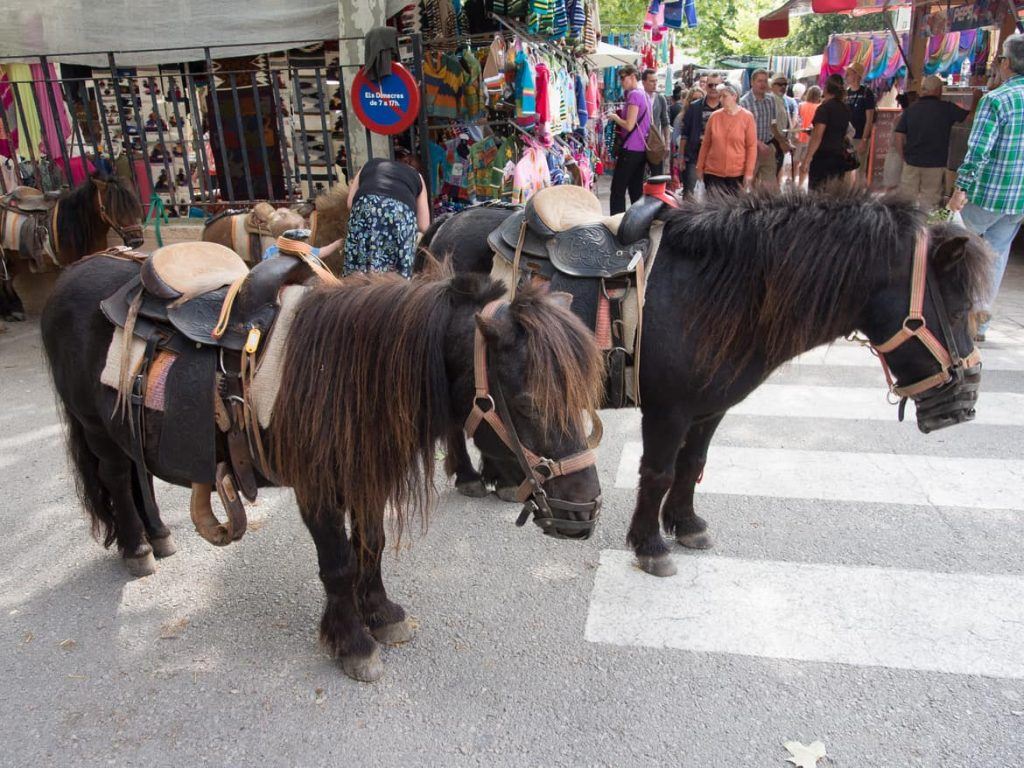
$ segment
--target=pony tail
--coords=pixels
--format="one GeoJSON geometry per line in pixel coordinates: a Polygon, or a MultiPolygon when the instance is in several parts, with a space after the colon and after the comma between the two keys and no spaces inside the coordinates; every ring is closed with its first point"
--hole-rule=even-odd
{"type": "Polygon", "coordinates": [[[115,542],[117,529],[112,500],[109,493],[99,479],[99,460],[89,447],[84,426],[72,415],[67,406],[62,402],[62,419],[67,429],[66,445],[73,472],[77,494],[82,505],[89,515],[91,535],[107,549],[115,542]]]}

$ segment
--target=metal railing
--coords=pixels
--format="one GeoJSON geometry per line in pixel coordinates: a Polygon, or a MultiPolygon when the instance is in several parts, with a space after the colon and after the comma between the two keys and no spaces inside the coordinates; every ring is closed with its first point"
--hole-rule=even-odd
{"type": "MultiPolygon", "coordinates": [[[[15,135],[22,161],[13,163],[12,180],[0,173],[0,186],[5,193],[12,182],[50,190],[80,183],[89,164],[131,180],[145,206],[156,195],[173,208],[244,205],[263,200],[285,204],[310,197],[352,175],[350,122],[345,100],[346,74],[350,79],[359,65],[339,65],[320,51],[285,54],[284,49],[311,41],[266,44],[268,50],[283,53],[253,56],[249,67],[236,69],[220,65],[205,48],[205,61],[169,66],[120,68],[114,52],[106,53],[108,68],[93,68],[89,76],[58,76],[47,55],[38,58],[42,75],[9,84],[6,110],[0,103],[0,123],[11,154],[15,135]],[[39,147],[30,137],[41,136],[39,147]]],[[[400,37],[402,59],[422,83],[422,44],[419,35],[400,37]]],[[[425,125],[422,119],[403,137],[410,150],[426,152],[425,125]]]]}

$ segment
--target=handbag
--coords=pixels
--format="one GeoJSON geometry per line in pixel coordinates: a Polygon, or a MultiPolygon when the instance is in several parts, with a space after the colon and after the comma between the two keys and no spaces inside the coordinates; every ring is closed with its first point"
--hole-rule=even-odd
{"type": "Polygon", "coordinates": [[[649,125],[647,135],[645,139],[646,157],[648,162],[652,165],[662,165],[667,154],[667,147],[662,133],[660,127],[653,126],[653,122],[649,125]]]}
{"type": "Polygon", "coordinates": [[[860,161],[852,142],[848,137],[844,137],[843,141],[842,162],[844,171],[852,171],[857,170],[860,166],[860,161]]]}

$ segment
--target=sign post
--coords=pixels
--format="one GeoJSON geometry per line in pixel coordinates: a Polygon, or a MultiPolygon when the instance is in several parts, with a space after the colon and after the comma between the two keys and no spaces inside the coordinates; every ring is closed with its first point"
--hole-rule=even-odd
{"type": "Polygon", "coordinates": [[[420,107],[420,88],[414,77],[402,64],[394,62],[390,74],[385,75],[379,83],[371,81],[361,68],[353,81],[351,94],[353,106],[356,116],[365,127],[372,132],[385,135],[394,135],[409,129],[417,120],[420,107]]]}

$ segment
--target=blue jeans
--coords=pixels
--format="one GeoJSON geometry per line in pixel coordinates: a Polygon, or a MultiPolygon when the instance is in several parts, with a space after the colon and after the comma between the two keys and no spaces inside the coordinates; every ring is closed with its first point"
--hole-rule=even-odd
{"type": "MultiPolygon", "coordinates": [[[[985,240],[996,256],[993,266],[990,296],[979,309],[991,315],[991,310],[1007,265],[1011,246],[1024,218],[1024,213],[1006,214],[990,211],[968,202],[964,207],[961,213],[964,222],[967,227],[985,240]]],[[[979,332],[985,333],[990,325],[987,319],[979,328],[979,332]]]]}

